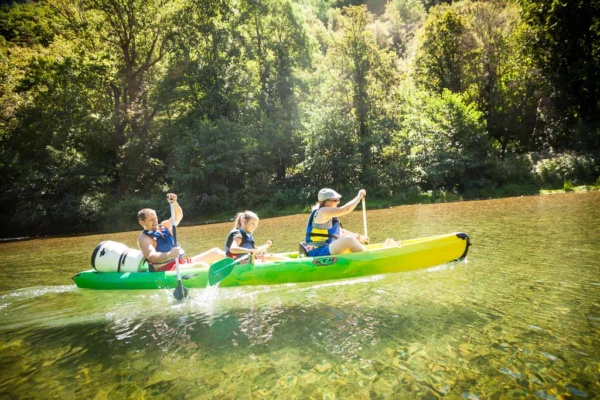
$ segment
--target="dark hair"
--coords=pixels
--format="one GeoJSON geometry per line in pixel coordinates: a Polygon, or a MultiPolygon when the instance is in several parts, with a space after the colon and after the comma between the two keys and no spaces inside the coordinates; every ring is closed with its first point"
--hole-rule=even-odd
{"type": "Polygon", "coordinates": [[[151,213],[155,213],[156,214],[155,210],[149,208],[145,208],[141,210],[140,210],[137,215],[138,221],[145,221],[146,219],[147,214],[151,213]]]}

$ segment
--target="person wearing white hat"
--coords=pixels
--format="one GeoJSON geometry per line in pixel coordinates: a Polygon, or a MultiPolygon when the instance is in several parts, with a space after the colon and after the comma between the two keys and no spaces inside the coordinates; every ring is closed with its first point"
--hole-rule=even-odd
{"type": "Polygon", "coordinates": [[[341,207],[338,207],[342,196],[334,190],[329,188],[324,188],[319,191],[318,196],[318,202],[313,208],[308,221],[306,231],[305,240],[307,251],[307,255],[312,257],[339,254],[346,252],[360,252],[366,249],[362,243],[368,243],[368,238],[356,233],[351,232],[342,228],[340,223],[338,217],[348,214],[353,211],[360,202],[366,195],[366,190],[360,189],[356,197],[341,207]]]}

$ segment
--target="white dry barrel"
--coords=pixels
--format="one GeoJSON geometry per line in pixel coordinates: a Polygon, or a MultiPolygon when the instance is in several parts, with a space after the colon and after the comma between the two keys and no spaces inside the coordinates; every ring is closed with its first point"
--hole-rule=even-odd
{"type": "Polygon", "coordinates": [[[130,248],[124,244],[113,241],[103,241],[93,251],[91,262],[93,268],[99,272],[138,272],[144,268],[146,260],[140,250],[130,248]]]}

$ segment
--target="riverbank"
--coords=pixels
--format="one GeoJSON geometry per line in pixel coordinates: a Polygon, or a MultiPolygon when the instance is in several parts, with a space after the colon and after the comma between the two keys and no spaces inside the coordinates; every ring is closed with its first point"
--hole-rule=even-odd
{"type": "MultiPolygon", "coordinates": [[[[368,210],[388,208],[409,205],[446,203],[506,198],[515,197],[572,193],[594,191],[600,191],[600,184],[574,186],[566,185],[561,189],[541,189],[532,187],[513,185],[494,191],[488,191],[483,195],[477,196],[476,194],[462,195],[440,191],[435,192],[431,191],[411,196],[386,198],[367,198],[366,206],[368,210]]],[[[23,236],[11,238],[0,238],[0,243],[23,241],[39,238],[71,237],[120,232],[134,231],[138,229],[138,225],[129,221],[125,223],[115,223],[99,229],[86,232],[58,235],[23,236]]],[[[291,205],[284,208],[276,209],[272,207],[258,208],[253,209],[261,219],[275,218],[310,212],[310,206],[291,205]]],[[[182,222],[180,226],[208,225],[233,221],[234,214],[229,213],[219,213],[200,219],[187,216],[182,222]]]]}
{"type": "MultiPolygon", "coordinates": [[[[429,204],[498,199],[514,197],[571,193],[594,191],[600,191],[600,184],[595,184],[591,185],[581,185],[577,186],[567,185],[561,189],[542,189],[529,186],[509,185],[501,189],[490,191],[486,191],[484,195],[470,194],[462,195],[440,191],[435,192],[431,191],[408,197],[401,198],[395,197],[385,199],[379,198],[367,198],[366,206],[368,210],[388,208],[408,205],[429,204]]],[[[293,205],[288,207],[279,209],[274,209],[271,207],[253,209],[261,219],[283,217],[298,214],[307,214],[310,210],[310,206],[304,207],[297,205],[293,205]]],[[[205,225],[233,221],[233,215],[222,213],[214,215],[207,219],[189,219],[181,224],[183,226],[205,225]]]]}
{"type": "MultiPolygon", "coordinates": [[[[600,191],[600,184],[574,186],[568,185],[561,189],[541,189],[528,186],[510,185],[504,188],[493,191],[487,191],[485,195],[469,194],[463,195],[439,191],[435,192],[431,191],[406,198],[390,198],[386,199],[378,198],[371,198],[367,197],[367,209],[377,209],[409,205],[444,203],[496,199],[514,197],[542,195],[564,193],[595,191],[600,191]]],[[[309,212],[311,207],[302,207],[298,206],[277,210],[270,208],[253,210],[262,218],[271,218],[309,212]]],[[[232,221],[234,219],[223,214],[214,218],[209,221],[199,221],[195,223],[189,223],[189,225],[196,225],[232,221]]]]}

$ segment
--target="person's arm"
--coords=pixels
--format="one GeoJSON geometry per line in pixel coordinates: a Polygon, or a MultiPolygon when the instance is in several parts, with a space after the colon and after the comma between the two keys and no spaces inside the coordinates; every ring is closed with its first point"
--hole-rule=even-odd
{"type": "MultiPolygon", "coordinates": [[[[177,195],[173,193],[167,193],[167,202],[170,203],[172,202],[174,206],[174,212],[175,216],[176,226],[178,226],[181,221],[183,217],[183,212],[181,207],[177,201],[177,195]]],[[[167,229],[172,233],[172,218],[161,222],[160,224],[167,229]]]]}
{"type": "Polygon", "coordinates": [[[231,244],[229,248],[229,251],[233,254],[251,254],[255,253],[255,249],[249,249],[241,246],[242,239],[240,234],[239,236],[235,235],[233,239],[231,244]]]}
{"type": "Polygon", "coordinates": [[[339,217],[348,214],[353,211],[360,202],[362,198],[366,196],[366,191],[362,188],[358,193],[358,195],[343,206],[339,207],[324,207],[319,210],[315,218],[315,222],[320,223],[325,223],[329,220],[334,217],[339,217]]]}
{"type": "Polygon", "coordinates": [[[265,254],[267,249],[271,247],[272,245],[272,240],[267,240],[265,244],[256,248],[254,253],[259,255],[261,254],[265,254]]]}
{"type": "Polygon", "coordinates": [[[155,247],[153,239],[145,234],[141,233],[138,239],[138,246],[140,250],[146,259],[152,263],[161,263],[171,259],[174,259],[179,256],[179,247],[174,247],[168,252],[158,252],[155,247]]]}
{"type": "Polygon", "coordinates": [[[268,240],[264,245],[251,249],[245,248],[240,246],[242,241],[241,237],[234,237],[234,238],[230,246],[230,252],[234,254],[260,254],[265,253],[268,248],[272,245],[272,241],[268,240]]]}

